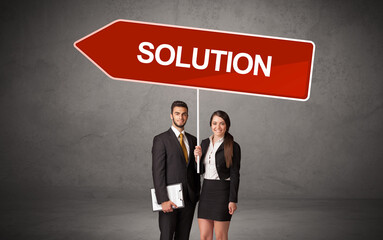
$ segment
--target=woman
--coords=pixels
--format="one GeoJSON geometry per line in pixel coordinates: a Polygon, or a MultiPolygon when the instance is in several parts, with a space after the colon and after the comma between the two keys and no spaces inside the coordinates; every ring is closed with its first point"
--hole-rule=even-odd
{"type": "Polygon", "coordinates": [[[210,124],[213,135],[202,141],[201,146],[197,146],[194,152],[195,156],[199,156],[201,160],[200,169],[201,174],[204,174],[204,179],[200,199],[198,210],[198,222],[200,230],[200,238],[204,240],[213,240],[213,228],[217,239],[228,240],[228,231],[231,218],[237,208],[236,204],[238,197],[240,160],[241,158],[240,146],[233,140],[233,136],[229,133],[230,123],[230,118],[225,112],[220,110],[213,113],[210,119],[210,124]]]}

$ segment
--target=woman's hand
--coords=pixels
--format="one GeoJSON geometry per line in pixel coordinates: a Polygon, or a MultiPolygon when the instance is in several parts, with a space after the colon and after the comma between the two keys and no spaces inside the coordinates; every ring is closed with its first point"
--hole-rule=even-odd
{"type": "Polygon", "coordinates": [[[202,155],[202,151],[201,146],[196,146],[194,152],[195,160],[197,163],[197,156],[201,157],[202,155]]]}
{"type": "Polygon", "coordinates": [[[236,203],[232,202],[229,202],[228,208],[229,210],[229,214],[233,215],[233,213],[237,210],[237,206],[236,203]]]}

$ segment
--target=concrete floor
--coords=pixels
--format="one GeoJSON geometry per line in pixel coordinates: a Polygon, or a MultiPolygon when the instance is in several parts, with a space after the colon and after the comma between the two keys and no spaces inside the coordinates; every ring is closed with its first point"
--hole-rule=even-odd
{"type": "MultiPolygon", "coordinates": [[[[60,240],[68,239],[75,240],[97,240],[102,239],[111,240],[158,239],[159,233],[157,222],[157,214],[151,211],[149,196],[138,196],[132,197],[125,194],[119,194],[102,191],[96,191],[77,193],[62,191],[61,194],[46,194],[42,197],[30,197],[26,195],[20,195],[1,199],[0,240],[20,239],[37,240],[55,239],[60,240]]],[[[242,199],[238,206],[238,210],[232,220],[228,238],[236,240],[247,240],[251,239],[264,240],[281,240],[285,239],[300,240],[338,240],[342,239],[353,240],[383,240],[383,200],[278,200],[242,199]]],[[[190,239],[195,240],[199,239],[198,225],[195,218],[190,239]]]]}

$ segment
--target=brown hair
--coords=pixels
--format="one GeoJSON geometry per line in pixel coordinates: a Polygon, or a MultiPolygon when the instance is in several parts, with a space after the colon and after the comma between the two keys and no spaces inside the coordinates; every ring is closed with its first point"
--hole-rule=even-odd
{"type": "Polygon", "coordinates": [[[226,130],[224,138],[224,154],[226,162],[226,167],[228,168],[232,165],[233,149],[233,144],[234,140],[232,135],[229,132],[230,124],[231,126],[230,119],[227,113],[221,110],[218,110],[213,113],[210,119],[210,127],[212,124],[212,120],[214,116],[217,116],[223,119],[226,125],[226,130]]]}
{"type": "Polygon", "coordinates": [[[173,112],[174,107],[183,107],[187,109],[188,111],[188,107],[186,103],[182,101],[176,100],[178,101],[174,101],[171,106],[171,115],[173,112]]]}

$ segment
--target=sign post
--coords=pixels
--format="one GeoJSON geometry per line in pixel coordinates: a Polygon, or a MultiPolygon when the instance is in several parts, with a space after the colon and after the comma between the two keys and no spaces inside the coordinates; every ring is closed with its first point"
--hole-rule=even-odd
{"type": "MultiPolygon", "coordinates": [[[[199,88],[197,88],[197,145],[199,146],[200,141],[199,132],[200,132],[199,129],[199,111],[200,113],[199,108],[199,88]]],[[[200,173],[200,158],[201,157],[197,156],[197,173],[200,173]]]]}

